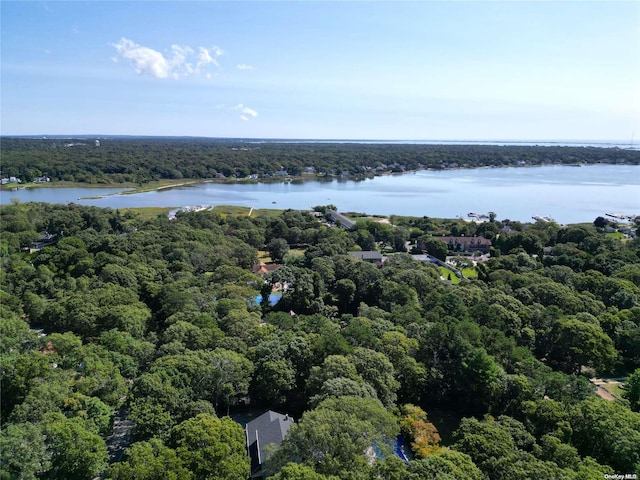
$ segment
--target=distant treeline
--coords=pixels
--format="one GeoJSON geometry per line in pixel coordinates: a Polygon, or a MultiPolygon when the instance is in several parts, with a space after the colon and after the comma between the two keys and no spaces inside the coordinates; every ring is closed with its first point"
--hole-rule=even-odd
{"type": "Polygon", "coordinates": [[[297,176],[307,173],[356,176],[392,171],[398,172],[423,168],[439,169],[552,164],[578,164],[609,163],[640,164],[640,151],[583,147],[545,146],[447,145],[401,144],[297,143],[282,143],[272,142],[258,143],[236,140],[180,138],[123,138],[101,139],[98,147],[93,139],[35,139],[2,137],[0,144],[3,176],[16,176],[27,182],[39,176],[48,176],[54,181],[70,181],[92,183],[142,183],[165,179],[232,177],[244,178],[253,174],[262,176],[284,170],[290,175],[297,176]]]}

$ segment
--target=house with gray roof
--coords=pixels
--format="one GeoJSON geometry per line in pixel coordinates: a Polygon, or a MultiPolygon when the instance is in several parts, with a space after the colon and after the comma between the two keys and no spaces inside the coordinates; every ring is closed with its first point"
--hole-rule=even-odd
{"type": "Polygon", "coordinates": [[[349,255],[366,262],[375,264],[379,264],[383,263],[386,259],[380,251],[349,251],[349,255]]]}
{"type": "Polygon", "coordinates": [[[289,429],[294,422],[293,418],[288,415],[279,413],[269,410],[253,420],[247,423],[245,429],[247,448],[251,461],[251,478],[265,478],[266,476],[263,470],[264,463],[277,447],[281,445],[289,429]]]}
{"type": "Polygon", "coordinates": [[[326,211],[329,213],[330,217],[336,224],[340,224],[343,228],[348,229],[352,228],[356,223],[336,211],[330,209],[326,211]]]}

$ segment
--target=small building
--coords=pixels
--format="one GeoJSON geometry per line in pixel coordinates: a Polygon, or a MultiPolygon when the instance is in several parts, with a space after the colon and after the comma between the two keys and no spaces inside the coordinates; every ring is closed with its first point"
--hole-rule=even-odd
{"type": "Polygon", "coordinates": [[[339,223],[343,228],[350,229],[357,223],[351,220],[350,220],[343,215],[333,210],[327,210],[331,218],[335,223],[339,223]]]}
{"type": "Polygon", "coordinates": [[[12,177],[4,178],[0,179],[0,184],[5,185],[5,184],[16,183],[20,183],[22,182],[21,179],[14,176],[10,176],[12,177]]]}
{"type": "Polygon", "coordinates": [[[349,251],[349,255],[368,263],[379,264],[383,263],[386,258],[382,254],[381,252],[377,251],[349,251]]]}
{"type": "Polygon", "coordinates": [[[269,410],[253,420],[247,423],[245,429],[247,449],[251,462],[251,478],[266,478],[266,473],[263,469],[264,463],[277,447],[281,445],[289,429],[294,422],[293,418],[288,415],[282,414],[269,410]]]}
{"type": "Polygon", "coordinates": [[[491,241],[483,237],[445,236],[442,237],[435,237],[446,243],[449,251],[456,252],[474,252],[478,251],[482,253],[490,253],[491,241]]]}
{"type": "Polygon", "coordinates": [[[50,177],[44,176],[40,176],[42,177],[37,177],[33,179],[33,183],[47,183],[51,181],[50,177]]]}
{"type": "Polygon", "coordinates": [[[281,265],[273,264],[267,264],[263,262],[259,262],[261,263],[254,264],[252,268],[252,271],[254,274],[262,276],[266,274],[274,271],[281,267],[279,266],[281,265]]]}

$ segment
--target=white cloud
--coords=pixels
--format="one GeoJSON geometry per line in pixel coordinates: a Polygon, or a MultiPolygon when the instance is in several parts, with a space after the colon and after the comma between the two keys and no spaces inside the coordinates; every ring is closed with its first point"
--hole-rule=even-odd
{"type": "Polygon", "coordinates": [[[123,38],[116,44],[111,45],[116,48],[119,57],[127,61],[133,66],[135,71],[140,75],[145,74],[158,78],[165,78],[169,77],[169,64],[161,52],[139,45],[128,39],[123,38]]]}
{"type": "Polygon", "coordinates": [[[238,64],[236,67],[237,69],[242,70],[252,70],[255,68],[251,65],[243,64],[238,64]]]}
{"type": "Polygon", "coordinates": [[[199,47],[198,60],[197,66],[199,67],[203,65],[212,64],[216,66],[219,66],[218,60],[216,59],[224,54],[223,50],[216,46],[210,47],[212,48],[199,47]]]}
{"type": "Polygon", "coordinates": [[[258,116],[258,112],[255,110],[245,106],[243,104],[239,104],[232,108],[232,109],[241,111],[241,113],[240,118],[245,121],[247,121],[251,118],[248,117],[256,118],[258,116]]]}
{"type": "MultiPolygon", "coordinates": [[[[114,59],[116,62],[121,59],[127,61],[139,75],[149,75],[156,78],[172,78],[177,79],[183,77],[200,74],[203,66],[211,65],[218,66],[217,58],[225,53],[220,48],[215,46],[210,48],[199,47],[197,52],[189,46],[172,44],[166,55],[159,51],[137,44],[131,40],[122,37],[119,42],[111,45],[117,50],[117,55],[114,59]]],[[[211,78],[211,73],[205,72],[206,78],[211,78]]]]}

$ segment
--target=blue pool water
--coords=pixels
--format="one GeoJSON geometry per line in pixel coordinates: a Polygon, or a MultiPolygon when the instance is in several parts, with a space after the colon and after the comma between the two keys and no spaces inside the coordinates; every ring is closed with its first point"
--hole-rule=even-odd
{"type": "MultiPolygon", "coordinates": [[[[407,463],[414,458],[410,450],[406,445],[402,436],[398,435],[395,440],[391,445],[393,448],[393,454],[400,458],[403,462],[407,463]]],[[[375,444],[373,447],[375,454],[378,458],[385,458],[375,444]]]]}
{"type": "MultiPolygon", "coordinates": [[[[269,295],[269,304],[272,306],[276,305],[280,300],[282,297],[282,293],[273,293],[269,295]]],[[[259,306],[262,301],[262,295],[257,295],[255,298],[256,302],[259,306]]]]}

